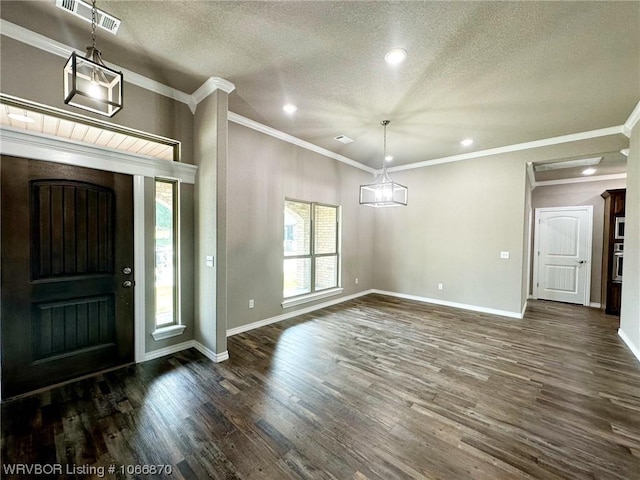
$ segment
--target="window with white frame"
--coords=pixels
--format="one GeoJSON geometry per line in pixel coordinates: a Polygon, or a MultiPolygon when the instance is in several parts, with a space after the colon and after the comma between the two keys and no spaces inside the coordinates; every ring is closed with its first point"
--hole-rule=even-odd
{"type": "Polygon", "coordinates": [[[292,200],[285,200],[284,217],[284,257],[283,268],[284,272],[283,295],[285,299],[327,290],[339,287],[340,277],[339,236],[340,232],[339,213],[339,207],[325,204],[292,200]]]}
{"type": "Polygon", "coordinates": [[[155,314],[155,325],[156,329],[180,324],[179,313],[179,268],[178,247],[179,243],[178,224],[178,195],[179,183],[175,180],[156,178],[155,183],[155,314]]]}

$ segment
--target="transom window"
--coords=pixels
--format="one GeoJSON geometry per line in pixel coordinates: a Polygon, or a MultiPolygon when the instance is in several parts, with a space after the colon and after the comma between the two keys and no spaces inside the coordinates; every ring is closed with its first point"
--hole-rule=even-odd
{"type": "Polygon", "coordinates": [[[339,237],[340,228],[339,219],[339,207],[317,203],[292,200],[285,200],[284,217],[284,274],[283,295],[284,299],[338,287],[340,278],[339,237]]]}

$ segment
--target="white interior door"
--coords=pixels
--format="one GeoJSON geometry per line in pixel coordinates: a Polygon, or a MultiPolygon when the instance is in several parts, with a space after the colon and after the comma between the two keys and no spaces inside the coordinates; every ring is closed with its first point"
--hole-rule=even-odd
{"type": "Polygon", "coordinates": [[[542,208],[536,209],[535,263],[534,268],[534,294],[537,298],[578,304],[589,305],[590,295],[591,248],[592,230],[592,205],[582,207],[542,208]]]}

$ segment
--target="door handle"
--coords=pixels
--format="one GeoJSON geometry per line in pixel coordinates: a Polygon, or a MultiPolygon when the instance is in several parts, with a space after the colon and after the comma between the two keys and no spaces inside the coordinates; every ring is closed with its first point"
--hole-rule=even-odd
{"type": "Polygon", "coordinates": [[[132,273],[132,269],[129,267],[124,267],[122,271],[124,275],[125,274],[128,275],[132,273]]]}
{"type": "Polygon", "coordinates": [[[122,287],[127,288],[131,288],[133,286],[133,282],[129,280],[127,280],[122,283],[122,287]]]}
{"type": "Polygon", "coordinates": [[[583,264],[586,262],[583,260],[578,261],[579,264],[583,264]]]}

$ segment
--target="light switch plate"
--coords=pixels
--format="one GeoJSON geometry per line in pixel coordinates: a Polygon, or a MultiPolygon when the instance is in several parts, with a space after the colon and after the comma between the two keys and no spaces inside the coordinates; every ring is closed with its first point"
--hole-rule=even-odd
{"type": "Polygon", "coordinates": [[[503,259],[509,259],[510,257],[510,252],[508,251],[501,251],[500,254],[500,258],[503,259]]]}

